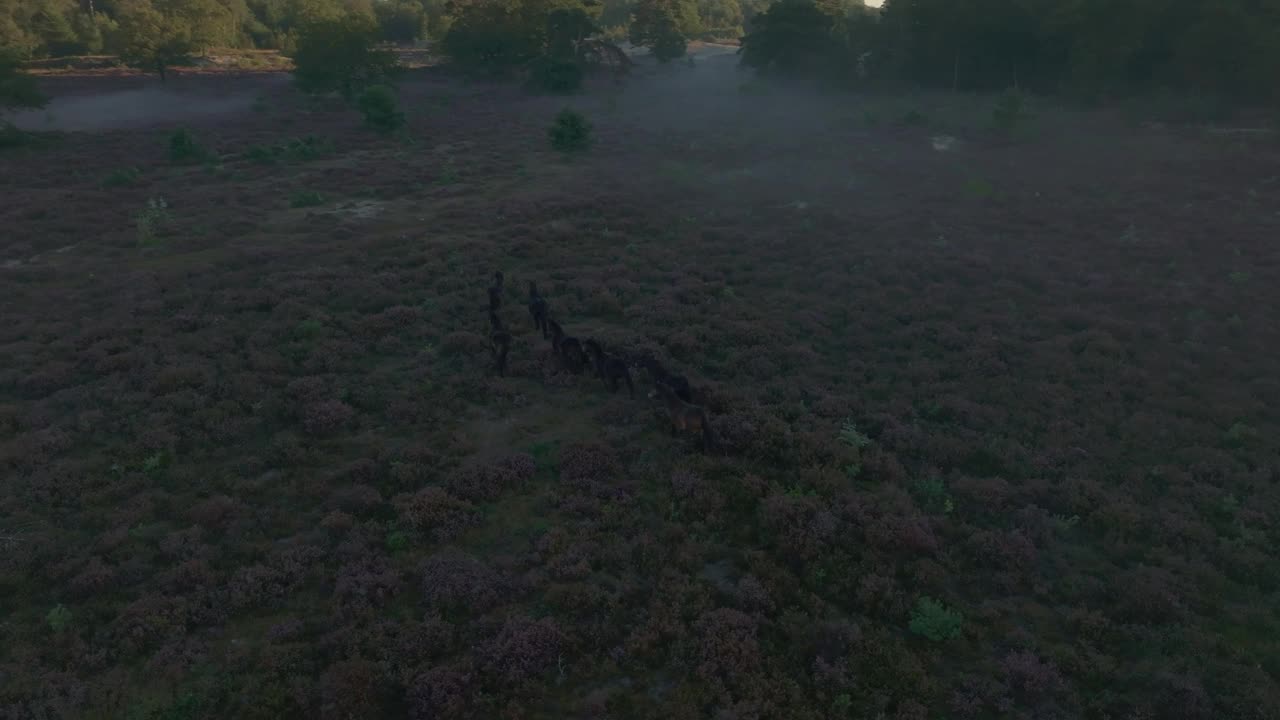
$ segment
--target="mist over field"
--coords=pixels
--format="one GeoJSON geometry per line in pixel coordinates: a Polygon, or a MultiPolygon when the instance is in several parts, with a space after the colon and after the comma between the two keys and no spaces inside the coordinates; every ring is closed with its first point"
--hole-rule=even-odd
{"type": "Polygon", "coordinates": [[[1238,3],[958,2],[889,0],[879,12],[854,3],[641,0],[590,5],[488,0],[463,7],[428,0],[294,6],[141,0],[106,5],[0,0],[0,85],[0,719],[359,718],[1120,719],[1272,720],[1280,709],[1280,563],[1280,328],[1272,317],[1280,298],[1280,152],[1268,47],[1280,18],[1238,3]]]}

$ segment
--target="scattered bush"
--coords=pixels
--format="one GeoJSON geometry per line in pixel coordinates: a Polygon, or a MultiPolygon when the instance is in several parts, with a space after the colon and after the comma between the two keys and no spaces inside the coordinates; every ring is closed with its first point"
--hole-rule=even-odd
{"type": "Polygon", "coordinates": [[[553,148],[563,153],[572,153],[586,150],[591,144],[591,136],[592,126],[581,113],[566,108],[560,111],[548,132],[551,144],[553,148]]]}
{"type": "Polygon", "coordinates": [[[839,435],[840,441],[851,448],[860,449],[865,449],[871,445],[871,440],[867,435],[858,430],[857,425],[850,421],[846,421],[841,427],[839,435]]]}
{"type": "Polygon", "coordinates": [[[101,183],[102,188],[111,188],[135,185],[141,179],[141,172],[135,167],[116,169],[106,176],[101,183]]]}
{"type": "Polygon", "coordinates": [[[398,110],[397,101],[394,91],[388,85],[375,85],[367,88],[360,94],[357,103],[358,108],[363,115],[366,126],[382,134],[390,134],[402,128],[405,123],[404,113],[398,110]]]}
{"type": "Polygon", "coordinates": [[[301,138],[295,138],[281,144],[251,146],[244,154],[244,158],[260,164],[272,164],[282,161],[295,161],[299,162],[315,160],[330,154],[334,151],[331,141],[322,137],[308,135],[301,138]]]}
{"type": "Polygon", "coordinates": [[[992,112],[992,127],[998,132],[1005,135],[1012,135],[1025,127],[1031,118],[1026,106],[1026,99],[1024,94],[1016,88],[1009,88],[999,98],[992,112]]]}
{"type": "Polygon", "coordinates": [[[169,212],[167,203],[163,197],[153,197],[148,199],[146,207],[135,216],[135,222],[137,234],[137,242],[140,247],[146,247],[154,245],[158,242],[160,233],[169,222],[171,217],[169,212]]]}
{"type": "Polygon", "coordinates": [[[325,197],[320,193],[316,191],[297,191],[290,196],[290,208],[301,208],[315,207],[325,204],[325,197]]]}
{"type": "Polygon", "coordinates": [[[58,604],[47,613],[46,617],[46,621],[51,631],[56,634],[61,634],[71,626],[73,619],[72,612],[62,604],[58,604]]]}
{"type": "Polygon", "coordinates": [[[948,608],[941,603],[925,595],[919,599],[915,608],[912,612],[909,628],[913,633],[923,636],[934,642],[944,642],[955,638],[960,635],[963,618],[960,613],[948,608]]]}
{"type": "Polygon", "coordinates": [[[913,493],[916,497],[922,510],[929,513],[935,513],[950,514],[954,506],[953,502],[947,491],[946,485],[941,478],[933,476],[918,480],[913,489],[913,493]]]}
{"type": "Polygon", "coordinates": [[[203,162],[210,157],[209,151],[199,144],[194,135],[190,130],[184,127],[176,130],[170,134],[168,144],[170,161],[174,164],[193,164],[203,162]]]}

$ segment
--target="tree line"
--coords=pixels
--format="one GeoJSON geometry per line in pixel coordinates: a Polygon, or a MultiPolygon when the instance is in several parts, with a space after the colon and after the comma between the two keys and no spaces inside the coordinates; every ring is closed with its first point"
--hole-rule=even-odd
{"type": "MultiPolygon", "coordinates": [[[[122,55],[140,41],[138,35],[178,37],[198,52],[213,48],[277,49],[289,52],[296,46],[298,31],[304,24],[355,14],[375,23],[380,41],[407,44],[429,39],[442,42],[457,19],[477,10],[499,15],[512,11],[526,16],[558,8],[583,7],[600,25],[601,31],[615,38],[625,37],[636,3],[632,0],[551,3],[493,0],[0,0],[0,46],[27,58],[99,54],[122,55]]],[[[744,33],[744,19],[764,9],[769,0],[688,0],[681,31],[691,38],[736,39],[744,33]]]]}
{"type": "Polygon", "coordinates": [[[743,41],[743,63],[765,72],[810,74],[843,84],[909,83],[920,86],[986,91],[1014,88],[1093,101],[1165,91],[1197,94],[1253,103],[1275,103],[1280,97],[1280,0],[886,0],[882,9],[832,7],[826,0],[782,0],[753,20],[743,41]]]}
{"type": "Polygon", "coordinates": [[[742,38],[742,62],[763,73],[800,75],[846,86],[908,84],[962,90],[1022,89],[1095,101],[1156,91],[1188,92],[1258,103],[1280,100],[1280,0],[888,0],[877,10],[857,0],[545,0],[0,0],[0,47],[21,58],[106,52],[156,67],[209,48],[274,48],[293,54],[305,25],[354,16],[376,42],[410,43],[429,38],[459,62],[496,69],[533,66],[534,72],[573,74],[567,64],[582,49],[582,38],[627,39],[666,61],[683,56],[688,40],[742,38]]]}

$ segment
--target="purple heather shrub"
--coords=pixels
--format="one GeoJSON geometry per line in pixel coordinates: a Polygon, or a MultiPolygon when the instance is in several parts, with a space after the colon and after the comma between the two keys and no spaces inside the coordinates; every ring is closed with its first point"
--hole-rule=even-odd
{"type": "Polygon", "coordinates": [[[761,670],[763,660],[756,635],[757,631],[756,622],[751,615],[729,608],[719,608],[702,614],[693,625],[698,637],[697,654],[697,675],[705,680],[743,681],[761,670]]]}
{"type": "Polygon", "coordinates": [[[194,505],[187,513],[190,520],[207,530],[222,530],[239,508],[238,502],[225,495],[217,495],[203,500],[194,505]]]}
{"type": "Polygon", "coordinates": [[[565,637],[549,617],[536,620],[527,617],[516,616],[508,619],[496,637],[481,645],[477,652],[480,665],[487,675],[502,684],[517,684],[529,681],[536,677],[550,673],[555,669],[565,637]]]}
{"type": "Polygon", "coordinates": [[[266,635],[268,641],[274,643],[290,642],[301,639],[306,630],[306,626],[304,622],[297,618],[288,618],[275,623],[268,628],[266,635]]]}
{"type": "Polygon", "coordinates": [[[150,677],[163,680],[170,683],[180,682],[193,667],[207,661],[208,648],[205,642],[194,636],[188,636],[175,639],[161,646],[146,663],[146,668],[150,677]]]}
{"type": "Polygon", "coordinates": [[[285,572],[267,565],[257,564],[240,568],[233,574],[226,587],[228,604],[234,610],[240,610],[267,604],[278,604],[289,594],[293,585],[285,572]]]}
{"type": "Polygon", "coordinates": [[[532,457],[523,453],[516,453],[495,461],[477,462],[462,466],[449,475],[448,486],[453,494],[470,501],[493,501],[505,490],[518,487],[528,482],[536,472],[536,465],[532,457]]]}
{"type": "Polygon", "coordinates": [[[741,606],[745,609],[755,611],[767,612],[773,609],[774,603],[767,589],[761,581],[754,575],[745,575],[739,579],[734,591],[734,595],[741,606]]]}
{"type": "Polygon", "coordinates": [[[455,497],[442,488],[429,486],[411,495],[397,497],[396,503],[397,510],[401,519],[407,526],[428,534],[437,542],[446,542],[455,538],[469,528],[477,524],[479,520],[479,513],[470,502],[455,497]]]}
{"type": "Polygon", "coordinates": [[[1029,650],[1009,652],[1001,662],[1005,683],[1018,695],[1024,699],[1032,700],[1039,699],[1056,692],[1063,687],[1062,678],[1054,665],[1043,660],[1035,653],[1029,650]]]}
{"type": "Polygon", "coordinates": [[[383,500],[380,492],[374,487],[364,484],[352,484],[338,487],[330,493],[328,503],[329,507],[357,515],[367,514],[380,506],[383,500]]]}
{"type": "Polygon", "coordinates": [[[422,586],[425,599],[429,606],[444,609],[458,609],[482,613],[496,606],[502,598],[505,584],[499,574],[476,558],[451,549],[429,557],[422,565],[422,586]]]}
{"type": "MultiPolygon", "coordinates": [[[[1159,672],[1156,677],[1154,684],[1157,691],[1156,717],[1176,717],[1182,720],[1205,720],[1216,717],[1213,699],[1199,678],[1188,674],[1173,672],[1159,672]]],[[[1242,678],[1239,682],[1249,682],[1242,678]]],[[[1258,704],[1259,709],[1264,705],[1258,704]]]]}
{"type": "Polygon", "coordinates": [[[181,562],[162,574],[157,578],[161,587],[168,593],[175,594],[205,590],[212,590],[217,585],[218,577],[207,561],[200,559],[190,559],[181,562]]]}
{"type": "Polygon", "coordinates": [[[66,583],[74,598],[87,598],[101,594],[110,589],[116,584],[117,574],[114,568],[106,563],[99,557],[94,556],[66,583]]]}
{"type": "Polygon", "coordinates": [[[622,469],[615,452],[610,448],[601,444],[588,442],[586,443],[573,443],[561,448],[558,459],[559,472],[563,480],[585,480],[606,481],[615,479],[622,469]]]}
{"type": "Polygon", "coordinates": [[[439,348],[442,353],[448,355],[473,355],[488,351],[489,343],[485,337],[473,332],[463,331],[455,331],[443,337],[440,342],[439,348]]]}
{"type": "Polygon", "coordinates": [[[793,561],[809,560],[815,558],[834,540],[838,527],[838,521],[817,497],[797,495],[775,494],[765,499],[760,508],[760,523],[781,552],[793,561]]]}
{"type": "Polygon", "coordinates": [[[380,708],[385,701],[382,677],[377,666],[368,660],[356,658],[333,663],[319,678],[320,716],[321,720],[357,720],[381,715],[380,708]]]}
{"type": "Polygon", "coordinates": [[[1187,611],[1178,580],[1173,574],[1162,568],[1141,565],[1117,579],[1115,586],[1119,596],[1116,616],[1130,622],[1146,625],[1158,625],[1176,621],[1187,611]]]}
{"type": "Polygon", "coordinates": [[[320,527],[334,535],[339,536],[344,534],[351,530],[355,525],[356,521],[352,515],[339,510],[333,510],[326,514],[320,521],[320,527]]]}
{"type": "Polygon", "coordinates": [[[306,404],[302,414],[302,423],[304,428],[308,433],[316,435],[325,435],[338,431],[351,423],[355,416],[354,408],[339,400],[330,399],[306,404]]]}
{"type": "Polygon", "coordinates": [[[386,563],[382,558],[375,556],[365,556],[362,560],[347,564],[340,568],[335,579],[333,595],[333,599],[341,614],[348,617],[365,613],[385,604],[398,592],[402,584],[400,572],[386,563]]]}
{"type": "Polygon", "coordinates": [[[111,624],[111,637],[126,654],[134,654],[159,645],[185,633],[188,619],[184,609],[184,603],[177,598],[148,595],[125,606],[111,624]]]}
{"type": "Polygon", "coordinates": [[[411,720],[454,720],[464,717],[472,694],[471,675],[445,667],[435,667],[421,674],[412,681],[407,692],[407,702],[411,720]]]}

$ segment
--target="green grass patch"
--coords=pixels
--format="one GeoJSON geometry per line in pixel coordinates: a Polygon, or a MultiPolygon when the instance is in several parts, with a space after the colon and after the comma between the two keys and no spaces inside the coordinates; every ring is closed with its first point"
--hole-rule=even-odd
{"type": "Polygon", "coordinates": [[[306,208],[324,205],[326,201],[323,195],[316,191],[299,191],[292,194],[290,198],[290,208],[306,208]]]}
{"type": "Polygon", "coordinates": [[[101,181],[100,185],[105,189],[130,186],[136,185],[141,178],[141,173],[139,169],[135,167],[119,168],[111,172],[101,181]]]}

